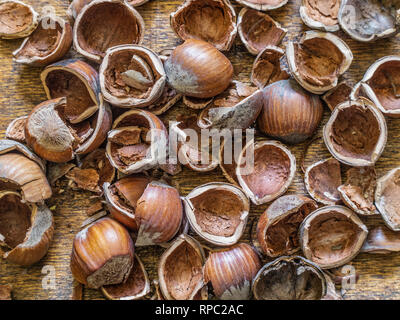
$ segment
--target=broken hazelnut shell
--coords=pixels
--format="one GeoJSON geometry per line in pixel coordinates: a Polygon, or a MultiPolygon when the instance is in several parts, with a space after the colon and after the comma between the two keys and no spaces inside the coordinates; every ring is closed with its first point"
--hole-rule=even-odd
{"type": "Polygon", "coordinates": [[[141,46],[131,45],[122,45],[108,49],[101,65],[99,73],[101,90],[105,100],[116,106],[128,108],[139,107],[146,107],[156,102],[163,94],[166,81],[166,77],[162,61],[159,59],[158,55],[149,49],[141,46]]]}
{"type": "Polygon", "coordinates": [[[300,228],[300,241],[302,250],[306,258],[312,261],[318,265],[323,269],[332,269],[343,265],[349,262],[359,253],[368,233],[368,229],[353,211],[343,206],[326,206],[315,211],[304,220],[300,228]]]}
{"type": "Polygon", "coordinates": [[[386,145],[387,137],[387,127],[385,118],[372,102],[366,99],[361,98],[355,101],[347,101],[337,106],[333,111],[329,120],[323,129],[323,137],[326,145],[331,154],[338,160],[347,165],[358,167],[369,166],[373,166],[381,155],[386,145]]]}
{"type": "Polygon", "coordinates": [[[205,262],[205,254],[203,249],[199,243],[194,239],[186,234],[182,234],[174,241],[168,249],[164,252],[159,261],[158,270],[158,276],[161,292],[163,296],[166,300],[207,300],[208,296],[207,287],[204,282],[203,277],[203,266],[205,262]]]}
{"type": "Polygon", "coordinates": [[[316,95],[311,94],[300,87],[293,79],[275,82],[263,89],[264,101],[262,110],[258,118],[258,127],[263,133],[274,138],[290,144],[295,144],[303,142],[312,136],[318,127],[321,121],[323,113],[323,107],[320,98],[316,95]]]}
{"type": "Polygon", "coordinates": [[[322,271],[316,264],[300,256],[293,256],[289,257],[285,256],[268,263],[259,271],[254,280],[252,286],[253,295],[256,300],[319,300],[325,295],[327,290],[326,285],[326,280],[322,271]]]}
{"type": "Polygon", "coordinates": [[[76,234],[73,243],[70,266],[72,274],[77,281],[91,288],[97,289],[103,286],[108,285],[124,283],[129,277],[133,265],[134,253],[134,248],[132,240],[127,230],[117,222],[109,218],[104,218],[98,220],[76,234]]]}
{"type": "Polygon", "coordinates": [[[352,95],[353,88],[349,86],[346,82],[342,82],[338,84],[338,86],[332,89],[325,94],[322,98],[332,112],[334,110],[336,106],[350,99],[355,100],[351,98],[351,93],[352,95]]]}
{"type": "Polygon", "coordinates": [[[223,54],[210,44],[201,40],[189,39],[183,44],[175,48],[164,65],[169,85],[180,93],[187,96],[198,98],[211,98],[225,91],[231,83],[233,75],[233,67],[230,61],[223,54]]]}
{"type": "Polygon", "coordinates": [[[14,140],[21,143],[26,143],[25,138],[25,127],[26,121],[28,117],[27,116],[23,116],[15,119],[11,122],[10,123],[7,128],[5,133],[5,137],[8,139],[14,140]]]}
{"type": "Polygon", "coordinates": [[[237,0],[237,2],[244,6],[257,10],[262,11],[268,11],[280,8],[284,6],[288,3],[288,0],[237,0]]]}
{"type": "Polygon", "coordinates": [[[274,200],[279,197],[287,191],[294,178],[296,171],[296,157],[283,145],[276,141],[262,141],[254,143],[253,141],[246,145],[239,156],[238,165],[236,169],[236,175],[240,185],[245,193],[255,205],[260,205],[274,200]],[[246,163],[247,151],[254,152],[254,166],[246,163]]]}
{"type": "Polygon", "coordinates": [[[211,252],[204,266],[204,279],[206,283],[211,283],[215,295],[221,300],[249,300],[251,295],[251,283],[261,267],[261,261],[255,250],[249,245],[244,243],[240,243],[230,248],[217,251],[211,252]]]}
{"type": "Polygon", "coordinates": [[[125,44],[142,44],[144,33],[144,21],[140,14],[131,6],[124,1],[116,0],[95,0],[83,7],[76,19],[73,31],[73,42],[76,50],[85,57],[97,63],[101,62],[105,55],[107,50],[112,47],[125,44]],[[95,35],[102,35],[100,37],[95,35]]]}
{"type": "Polygon", "coordinates": [[[66,14],[68,18],[71,22],[73,25],[73,23],[83,8],[85,6],[94,0],[72,0],[72,1],[69,6],[66,14]]]}
{"type": "Polygon", "coordinates": [[[299,195],[288,195],[279,198],[273,202],[261,216],[257,226],[257,238],[264,254],[273,258],[284,255],[290,255],[300,250],[298,231],[303,220],[312,212],[318,208],[317,204],[309,198],[299,195]]]}
{"type": "Polygon", "coordinates": [[[250,208],[249,200],[239,187],[229,184],[216,182],[203,185],[192,190],[184,199],[186,216],[193,230],[203,239],[215,245],[222,246],[229,246],[237,243],[243,234],[246,226],[250,208]]]}
{"type": "Polygon", "coordinates": [[[25,39],[21,46],[17,50],[13,52],[13,57],[16,62],[35,66],[44,66],[61,59],[70,49],[72,42],[72,29],[69,23],[57,16],[45,16],[40,20],[37,28],[29,37],[25,39]],[[48,25],[54,24],[54,28],[47,26],[48,25]],[[44,25],[44,24],[46,24],[47,29],[44,25]]]}
{"type": "Polygon", "coordinates": [[[363,246],[361,251],[364,252],[374,254],[388,254],[394,252],[400,252],[400,238],[399,233],[392,230],[384,226],[379,226],[370,230],[367,238],[363,246]]]}
{"type": "Polygon", "coordinates": [[[269,15],[253,9],[243,8],[240,12],[238,18],[238,32],[242,42],[250,53],[257,56],[266,46],[279,46],[286,34],[287,30],[282,28],[279,23],[273,20],[269,15]]]}
{"type": "Polygon", "coordinates": [[[315,31],[307,31],[297,43],[290,41],[286,48],[286,54],[288,61],[289,68],[294,78],[307,90],[316,94],[322,94],[337,86],[339,77],[349,69],[353,59],[353,55],[350,48],[342,39],[331,33],[327,33],[315,31]]]}
{"type": "Polygon", "coordinates": [[[0,29],[0,39],[14,39],[23,38],[29,36],[36,28],[38,24],[39,15],[33,8],[33,7],[22,2],[17,0],[6,0],[0,2],[0,19],[2,27],[0,29]]]}
{"type": "Polygon", "coordinates": [[[229,51],[235,39],[237,31],[236,22],[236,14],[234,9],[228,0],[185,0],[183,4],[174,12],[170,16],[170,24],[176,35],[183,40],[196,39],[205,41],[215,46],[218,50],[225,51],[229,51]]]}
{"type": "Polygon", "coordinates": [[[300,8],[300,14],[301,18],[306,25],[311,28],[329,32],[337,32],[340,28],[338,20],[338,16],[340,8],[341,0],[330,0],[326,1],[310,0],[302,0],[302,4],[300,8]]]}
{"type": "Polygon", "coordinates": [[[400,188],[398,183],[400,175],[400,168],[395,168],[387,173],[386,175],[378,179],[375,194],[375,204],[382,216],[385,223],[391,230],[396,231],[400,231],[400,217],[399,194],[400,188]]]}

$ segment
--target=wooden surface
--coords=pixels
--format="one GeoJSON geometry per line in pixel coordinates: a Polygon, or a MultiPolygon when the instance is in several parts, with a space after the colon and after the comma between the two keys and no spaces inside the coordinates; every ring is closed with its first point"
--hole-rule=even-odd
{"type": "MultiPolygon", "coordinates": [[[[14,299],[70,299],[72,292],[72,278],[69,268],[69,258],[74,234],[79,231],[81,223],[87,218],[83,210],[90,205],[90,193],[67,191],[48,201],[49,207],[56,206],[54,211],[55,221],[55,235],[50,249],[46,257],[39,263],[28,268],[17,267],[0,260],[0,284],[12,284],[14,288],[14,299]],[[55,267],[56,285],[55,289],[42,289],[42,281],[46,275],[41,272],[45,266],[55,267]]],[[[3,134],[9,122],[19,116],[26,115],[36,105],[45,100],[45,94],[39,79],[40,69],[16,64],[12,61],[11,54],[20,44],[21,40],[10,41],[0,40],[0,130],[3,134]]],[[[400,254],[376,255],[360,254],[352,263],[360,277],[355,289],[347,291],[345,299],[400,299],[400,254]]],[[[144,45],[156,51],[175,46],[180,42],[169,27],[169,14],[182,2],[177,0],[153,0],[138,9],[145,19],[146,28],[144,45]]],[[[341,32],[336,33],[350,45],[355,58],[350,70],[343,77],[353,83],[360,80],[368,66],[382,56],[399,53],[400,47],[399,37],[370,44],[357,43],[341,32]]],[[[378,176],[382,175],[389,170],[400,165],[399,141],[400,137],[400,120],[388,120],[389,135],[387,147],[377,165],[378,176]]],[[[271,12],[271,16],[289,30],[283,44],[289,39],[299,38],[302,31],[306,30],[299,16],[298,11],[301,0],[290,0],[288,5],[281,9],[271,12]]],[[[174,184],[178,185],[182,195],[186,195],[192,189],[201,184],[214,181],[225,181],[219,168],[210,174],[199,174],[185,169],[182,173],[174,179],[174,184]]],[[[252,64],[254,57],[250,55],[237,37],[234,47],[228,54],[234,65],[236,79],[248,82],[252,64]]],[[[152,279],[157,278],[157,262],[164,249],[156,247],[137,249],[152,279]]],[[[295,154],[298,162],[298,170],[294,181],[288,193],[306,193],[299,165],[302,152],[306,144],[290,147],[295,154]]],[[[52,5],[58,14],[64,16],[69,0],[29,1],[40,13],[45,6],[52,5]]],[[[320,139],[310,147],[305,163],[330,156],[320,139]]],[[[178,104],[162,118],[166,120],[175,118],[178,113],[191,113],[178,104]]],[[[99,291],[85,289],[85,299],[104,299],[99,291]]],[[[363,218],[368,227],[376,226],[382,223],[380,217],[363,218]]],[[[251,217],[256,218],[265,210],[266,205],[252,208],[251,217]]],[[[325,107],[323,124],[328,120],[329,110],[325,107]]],[[[235,2],[236,12],[241,9],[235,2]]]]}

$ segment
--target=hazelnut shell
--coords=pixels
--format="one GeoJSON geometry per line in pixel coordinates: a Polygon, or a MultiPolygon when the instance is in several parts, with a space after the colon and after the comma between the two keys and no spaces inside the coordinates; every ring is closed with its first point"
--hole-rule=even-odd
{"type": "Polygon", "coordinates": [[[338,16],[340,8],[341,0],[330,0],[326,1],[310,0],[302,0],[302,4],[300,8],[300,15],[305,25],[313,29],[317,29],[328,32],[337,32],[340,28],[338,20],[338,16]]]}
{"type": "Polygon", "coordinates": [[[274,10],[280,8],[284,6],[288,3],[288,0],[237,0],[238,3],[242,5],[256,10],[263,11],[267,11],[274,10]]]}

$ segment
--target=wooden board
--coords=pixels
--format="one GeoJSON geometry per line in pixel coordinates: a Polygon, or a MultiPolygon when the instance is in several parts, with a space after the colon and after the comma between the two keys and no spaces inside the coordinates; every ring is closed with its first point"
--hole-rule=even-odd
{"type": "MultiPolygon", "coordinates": [[[[90,193],[66,191],[47,202],[49,206],[57,206],[54,212],[55,220],[55,233],[53,242],[47,256],[39,263],[28,268],[18,267],[0,260],[0,284],[8,283],[14,285],[14,298],[19,299],[67,299],[71,297],[73,280],[69,268],[69,258],[74,234],[79,231],[81,223],[86,219],[84,211],[90,204],[90,193]],[[47,270],[55,270],[56,284],[55,289],[43,289],[42,282],[45,278],[47,270]]],[[[45,100],[45,94],[39,79],[41,69],[16,64],[12,61],[11,54],[20,44],[21,40],[10,41],[0,40],[0,130],[3,134],[8,123],[16,117],[26,115],[36,105],[45,100]]],[[[361,254],[354,260],[353,264],[360,278],[355,288],[346,293],[345,299],[400,299],[400,254],[391,254],[386,256],[361,254]]],[[[180,42],[169,27],[169,15],[182,2],[177,0],[152,0],[138,9],[145,19],[146,28],[144,45],[156,51],[176,46],[180,42]]],[[[382,56],[399,53],[400,47],[399,37],[387,40],[381,40],[374,44],[364,44],[353,41],[341,31],[337,33],[349,44],[353,52],[355,59],[349,71],[345,74],[344,78],[354,83],[360,80],[368,66],[382,56]]],[[[400,137],[400,120],[389,120],[388,121],[389,134],[388,145],[377,165],[378,176],[400,165],[399,141],[400,137]]],[[[284,8],[271,12],[271,16],[289,30],[283,44],[289,39],[298,39],[305,28],[298,13],[301,0],[291,0],[284,8]]],[[[199,174],[186,169],[173,180],[183,196],[202,183],[225,180],[219,168],[210,174],[199,174]]],[[[252,64],[254,57],[249,54],[241,43],[238,37],[233,48],[228,54],[234,65],[236,79],[248,82],[252,64]]],[[[157,262],[164,249],[151,247],[137,250],[145,265],[152,280],[157,278],[157,262]]],[[[58,14],[64,16],[68,4],[67,0],[29,1],[40,12],[47,6],[53,6],[58,14]]],[[[320,140],[312,145],[306,158],[307,163],[330,156],[320,140]]],[[[288,193],[305,193],[302,175],[299,167],[294,181],[288,193]]],[[[191,113],[179,104],[162,117],[166,120],[175,118],[178,113],[191,113]]],[[[104,299],[99,291],[87,289],[85,293],[85,299],[104,299]]],[[[370,227],[382,224],[382,220],[378,216],[362,220],[370,227]]],[[[305,144],[291,147],[299,163],[305,144]]],[[[266,205],[258,207],[252,206],[251,217],[256,218],[266,209],[266,205]]],[[[324,124],[331,113],[325,107],[324,124]]],[[[238,13],[240,8],[235,2],[235,7],[238,13]]]]}

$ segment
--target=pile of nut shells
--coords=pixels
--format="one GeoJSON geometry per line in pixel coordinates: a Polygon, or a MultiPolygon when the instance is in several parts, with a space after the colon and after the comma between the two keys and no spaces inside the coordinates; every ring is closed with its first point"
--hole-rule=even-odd
{"type": "MultiPolygon", "coordinates": [[[[48,99],[37,106],[26,116],[15,119],[7,126],[6,139],[0,140],[0,246],[3,258],[16,265],[29,266],[46,256],[54,233],[53,215],[46,203],[60,179],[67,179],[70,189],[91,191],[98,201],[90,209],[89,217],[73,240],[70,267],[75,280],[86,287],[101,290],[106,298],[118,300],[155,299],[166,300],[248,300],[341,299],[334,286],[346,277],[338,268],[349,263],[361,252],[386,253],[400,250],[400,167],[378,178],[374,166],[386,147],[388,132],[386,117],[400,118],[400,55],[383,57],[370,66],[362,80],[354,86],[340,80],[355,58],[344,40],[332,33],[341,29],[357,41],[368,42],[396,35],[400,21],[400,1],[303,0],[299,10],[303,23],[313,30],[305,32],[299,41],[289,41],[284,50],[280,45],[287,32],[265,12],[285,6],[288,1],[270,0],[236,0],[242,7],[238,15],[229,0],[185,0],[170,16],[171,28],[183,42],[175,48],[158,52],[141,45],[146,32],[143,18],[135,8],[148,1],[108,0],[73,0],[67,12],[68,20],[52,15],[40,17],[31,6],[16,0],[2,0],[0,4],[0,39],[27,38],[13,54],[15,62],[43,67],[40,78],[48,99]],[[321,138],[332,156],[304,167],[304,182],[308,195],[286,194],[296,174],[298,162],[288,146],[314,140],[324,112],[324,103],[332,111],[321,138]],[[231,162],[226,162],[225,153],[233,154],[231,145],[223,143],[218,158],[188,140],[186,128],[200,133],[202,129],[244,130],[257,129],[257,139],[247,143],[231,162]],[[202,174],[220,168],[227,180],[198,186],[183,197],[171,182],[183,169],[202,174]],[[232,64],[225,54],[231,49],[237,36],[255,59],[247,84],[236,81],[232,64]],[[155,294],[145,267],[135,249],[144,246],[160,246],[166,249],[159,260],[155,294]],[[252,206],[269,205],[254,226],[250,244],[242,241],[252,206]],[[170,127],[159,117],[181,100],[192,114],[178,116],[170,127]],[[180,163],[169,162],[167,151],[171,132],[175,134],[180,163]],[[362,219],[372,215],[381,215],[387,227],[368,230],[362,219]],[[248,173],[242,161],[250,153],[254,153],[254,171],[248,173]],[[81,58],[63,59],[72,46],[81,58]]],[[[0,286],[0,299],[11,297],[9,286],[0,286]]]]}

